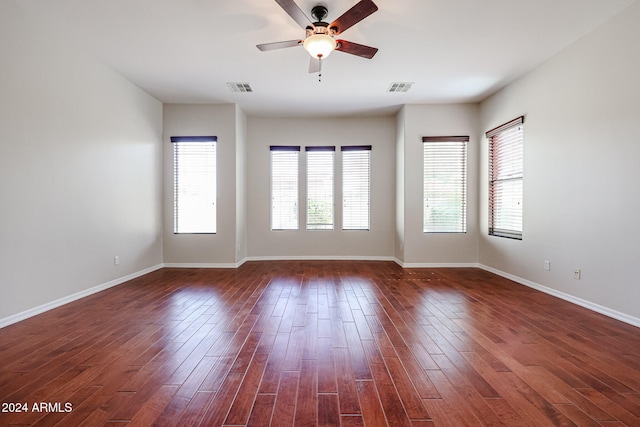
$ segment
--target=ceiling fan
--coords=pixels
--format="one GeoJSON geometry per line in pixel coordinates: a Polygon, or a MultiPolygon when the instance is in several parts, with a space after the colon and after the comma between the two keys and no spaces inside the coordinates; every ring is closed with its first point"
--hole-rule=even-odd
{"type": "Polygon", "coordinates": [[[293,0],[275,0],[290,17],[306,30],[305,39],[299,39],[256,45],[259,50],[266,51],[302,45],[312,57],[309,67],[309,73],[321,72],[322,60],[328,57],[332,51],[336,50],[370,59],[375,55],[379,49],[336,38],[335,37],[373,13],[379,9],[371,0],[361,0],[337,19],[330,23],[324,22],[328,14],[328,9],[320,4],[312,8],[311,15],[317,22],[312,22],[293,0]]]}

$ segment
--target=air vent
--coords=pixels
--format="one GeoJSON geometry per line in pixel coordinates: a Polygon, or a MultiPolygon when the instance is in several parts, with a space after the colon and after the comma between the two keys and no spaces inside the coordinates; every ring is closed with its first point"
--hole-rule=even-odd
{"type": "Polygon", "coordinates": [[[414,82],[393,82],[389,87],[387,91],[390,92],[406,92],[412,87],[413,83],[414,82]]]}
{"type": "Polygon", "coordinates": [[[244,93],[253,92],[253,90],[250,85],[249,83],[235,82],[230,82],[232,83],[227,83],[227,85],[233,93],[234,92],[242,92],[244,93]]]}

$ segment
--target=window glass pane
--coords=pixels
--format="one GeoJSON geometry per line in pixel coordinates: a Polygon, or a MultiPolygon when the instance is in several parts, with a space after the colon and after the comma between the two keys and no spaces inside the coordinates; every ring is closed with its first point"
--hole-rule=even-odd
{"type": "Polygon", "coordinates": [[[208,142],[174,142],[174,233],[216,233],[216,141],[208,142]]]}
{"type": "Polygon", "coordinates": [[[271,150],[271,230],[294,230],[298,229],[298,185],[299,151],[275,151],[271,150]]]}
{"type": "Polygon", "coordinates": [[[348,151],[342,151],[343,187],[343,230],[370,230],[370,150],[350,150],[348,151]]]}
{"type": "Polygon", "coordinates": [[[312,230],[333,230],[334,212],[333,190],[334,184],[334,151],[307,151],[307,229],[312,230]]]}
{"type": "Polygon", "coordinates": [[[506,180],[496,181],[493,186],[493,203],[496,208],[493,217],[493,231],[497,233],[510,231],[516,233],[522,231],[522,179],[514,179],[512,180],[506,180]]]}
{"type": "Polygon", "coordinates": [[[466,199],[467,143],[463,141],[431,141],[424,143],[424,189],[423,232],[428,233],[466,233],[466,199]]]}

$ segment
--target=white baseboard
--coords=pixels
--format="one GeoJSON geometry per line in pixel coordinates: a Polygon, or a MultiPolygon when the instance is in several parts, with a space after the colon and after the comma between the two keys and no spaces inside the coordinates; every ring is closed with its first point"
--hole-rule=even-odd
{"type": "Polygon", "coordinates": [[[394,261],[399,265],[404,268],[477,268],[480,266],[476,263],[407,263],[400,260],[396,258],[394,261]]]}
{"type": "Polygon", "coordinates": [[[162,267],[169,268],[197,268],[220,269],[232,269],[240,267],[246,260],[246,258],[236,263],[164,263],[162,267]]]}
{"type": "Polygon", "coordinates": [[[496,269],[479,263],[478,267],[485,270],[518,283],[575,304],[604,315],[634,326],[640,327],[640,319],[592,302],[548,287],[496,269]]]}
{"type": "Polygon", "coordinates": [[[2,328],[29,318],[53,309],[69,303],[113,287],[162,268],[163,264],[161,264],[133,273],[93,287],[41,305],[7,317],[0,319],[0,328],[2,328]]]}
{"type": "Polygon", "coordinates": [[[246,262],[255,261],[391,261],[402,265],[400,261],[395,257],[383,256],[316,256],[298,255],[288,256],[252,256],[246,257],[235,263],[166,263],[162,265],[167,268],[209,268],[213,269],[218,268],[238,268],[246,262]]]}
{"type": "Polygon", "coordinates": [[[245,258],[244,261],[303,261],[307,260],[312,261],[395,261],[395,257],[381,256],[304,256],[254,256],[245,258]]]}

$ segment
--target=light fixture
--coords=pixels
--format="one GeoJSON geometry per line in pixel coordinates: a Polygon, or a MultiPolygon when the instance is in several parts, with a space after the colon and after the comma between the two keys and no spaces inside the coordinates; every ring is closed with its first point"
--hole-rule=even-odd
{"type": "Polygon", "coordinates": [[[337,47],[337,43],[334,38],[327,34],[315,34],[308,37],[304,40],[303,45],[304,49],[314,58],[323,59],[329,56],[332,51],[337,47]]]}

